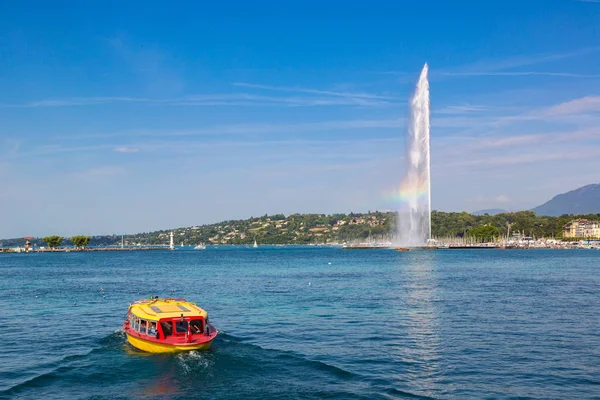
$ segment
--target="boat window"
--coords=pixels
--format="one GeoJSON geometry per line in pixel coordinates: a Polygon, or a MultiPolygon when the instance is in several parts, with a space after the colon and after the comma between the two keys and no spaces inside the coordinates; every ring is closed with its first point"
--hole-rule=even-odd
{"type": "Polygon", "coordinates": [[[139,331],[139,319],[136,317],[134,317],[134,319],[133,330],[138,331],[139,331]]]}
{"type": "Polygon", "coordinates": [[[156,336],[156,323],[154,322],[150,322],[148,326],[148,335],[152,336],[156,336]]]}
{"type": "Polygon", "coordinates": [[[176,332],[179,333],[183,333],[187,332],[188,328],[188,322],[184,320],[184,321],[179,320],[177,321],[176,322],[176,332]]]}
{"type": "Polygon", "coordinates": [[[203,333],[203,331],[202,320],[198,319],[199,320],[192,320],[190,323],[191,332],[194,334],[198,334],[203,333]]]}
{"type": "Polygon", "coordinates": [[[141,320],[140,329],[140,333],[145,334],[147,334],[147,321],[145,320],[141,320]]]}
{"type": "Polygon", "coordinates": [[[163,333],[165,337],[168,336],[172,335],[172,322],[170,321],[163,321],[161,322],[160,322],[162,330],[163,333]]]}

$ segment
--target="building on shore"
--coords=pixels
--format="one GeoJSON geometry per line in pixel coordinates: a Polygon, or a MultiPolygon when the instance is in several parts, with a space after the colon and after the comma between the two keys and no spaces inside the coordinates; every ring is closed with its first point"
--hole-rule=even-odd
{"type": "Polygon", "coordinates": [[[583,219],[576,219],[569,222],[563,226],[562,231],[564,238],[600,238],[600,222],[583,219]]]}

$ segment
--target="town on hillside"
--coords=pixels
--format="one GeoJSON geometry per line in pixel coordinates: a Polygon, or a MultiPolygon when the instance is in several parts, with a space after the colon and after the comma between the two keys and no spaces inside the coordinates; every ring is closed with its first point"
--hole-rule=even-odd
{"type": "MultiPolygon", "coordinates": [[[[123,235],[77,236],[70,238],[53,237],[54,244],[50,245],[41,238],[31,237],[0,240],[0,249],[18,248],[27,249],[40,248],[75,247],[79,248],[109,246],[131,247],[168,246],[172,233],[174,242],[178,245],[193,246],[200,245],[249,245],[255,241],[261,244],[305,244],[386,243],[393,242],[395,238],[396,213],[390,211],[342,214],[292,214],[288,216],[281,214],[254,217],[244,220],[232,220],[206,225],[199,225],[145,233],[123,235]]],[[[584,239],[600,239],[600,214],[555,217],[537,216],[531,211],[490,215],[473,215],[465,212],[449,213],[434,211],[432,215],[432,237],[442,243],[456,243],[467,244],[499,242],[541,242],[549,240],[572,241],[584,239]]]]}

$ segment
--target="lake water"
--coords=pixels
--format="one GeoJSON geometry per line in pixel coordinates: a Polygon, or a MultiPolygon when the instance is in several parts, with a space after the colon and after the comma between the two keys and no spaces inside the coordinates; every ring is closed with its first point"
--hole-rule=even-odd
{"type": "Polygon", "coordinates": [[[0,397],[14,398],[73,399],[161,398],[260,399],[460,399],[505,398],[534,399],[600,399],[600,250],[456,250],[395,252],[389,250],[357,251],[323,248],[261,248],[256,249],[236,248],[212,248],[202,251],[160,251],[34,254],[0,254],[0,397]],[[155,295],[184,297],[208,310],[212,324],[221,331],[210,351],[151,356],[131,349],[120,329],[130,301],[155,295]]]}

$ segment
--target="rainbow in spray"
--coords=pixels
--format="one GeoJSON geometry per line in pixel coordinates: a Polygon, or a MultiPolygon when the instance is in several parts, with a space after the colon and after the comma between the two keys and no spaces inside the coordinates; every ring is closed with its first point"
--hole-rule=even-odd
{"type": "Polygon", "coordinates": [[[405,157],[406,161],[406,173],[399,190],[395,191],[393,198],[406,207],[398,210],[397,235],[397,243],[404,246],[424,246],[431,238],[431,197],[430,174],[430,109],[428,73],[428,66],[426,63],[421,73],[413,96],[410,102],[410,121],[406,137],[405,157]]]}
{"type": "Polygon", "coordinates": [[[394,203],[399,204],[408,203],[415,199],[424,199],[428,197],[429,193],[429,185],[425,182],[412,182],[405,179],[402,183],[399,188],[391,190],[384,193],[385,200],[394,203]]]}

